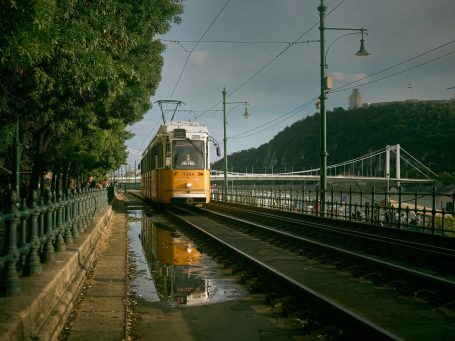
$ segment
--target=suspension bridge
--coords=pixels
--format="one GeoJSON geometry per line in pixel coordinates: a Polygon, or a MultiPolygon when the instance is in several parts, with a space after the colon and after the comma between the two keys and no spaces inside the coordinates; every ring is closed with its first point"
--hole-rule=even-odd
{"type": "MultiPolygon", "coordinates": [[[[327,166],[327,181],[331,184],[339,184],[352,182],[361,183],[384,183],[392,185],[428,183],[434,183],[437,176],[433,171],[405,150],[398,144],[394,145],[388,145],[381,149],[359,157],[333,165],[327,166]]],[[[282,173],[253,173],[227,172],[229,181],[311,181],[319,182],[320,176],[320,168],[282,173]]],[[[211,181],[215,182],[220,181],[224,181],[224,171],[212,170],[211,181]]]]}

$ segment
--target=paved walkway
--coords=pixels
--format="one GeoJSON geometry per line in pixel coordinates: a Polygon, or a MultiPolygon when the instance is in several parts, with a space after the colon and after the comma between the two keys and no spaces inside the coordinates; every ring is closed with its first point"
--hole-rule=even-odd
{"type": "MultiPolygon", "coordinates": [[[[137,340],[177,341],[222,340],[248,341],[261,340],[297,340],[301,334],[300,328],[292,325],[281,317],[281,313],[274,311],[265,301],[262,295],[250,295],[240,299],[219,304],[212,304],[194,307],[169,307],[161,302],[149,303],[136,297],[133,315],[129,315],[132,324],[130,334],[137,340]]],[[[85,284],[81,298],[59,340],[77,341],[98,340],[125,340],[125,320],[127,273],[127,220],[126,209],[128,204],[134,204],[138,199],[130,195],[126,196],[119,192],[113,210],[112,226],[109,236],[105,236],[104,248],[100,253],[90,277],[85,284]]]]}
{"type": "Polygon", "coordinates": [[[84,285],[80,298],[70,318],[66,329],[60,339],[71,341],[102,340],[125,340],[125,315],[127,275],[127,227],[124,198],[123,194],[118,194],[118,198],[115,202],[111,229],[105,235],[100,247],[98,258],[95,262],[92,274],[84,285]]]}

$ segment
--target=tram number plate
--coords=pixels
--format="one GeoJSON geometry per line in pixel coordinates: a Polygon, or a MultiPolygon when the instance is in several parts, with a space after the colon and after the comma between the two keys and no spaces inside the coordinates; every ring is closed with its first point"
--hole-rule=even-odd
{"type": "Polygon", "coordinates": [[[195,176],[195,173],[193,172],[184,172],[184,176],[195,176]]]}

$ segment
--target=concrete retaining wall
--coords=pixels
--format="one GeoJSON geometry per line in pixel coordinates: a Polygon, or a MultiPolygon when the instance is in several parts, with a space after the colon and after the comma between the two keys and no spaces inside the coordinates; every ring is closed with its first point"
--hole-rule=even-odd
{"type": "Polygon", "coordinates": [[[113,209],[109,207],[96,217],[91,227],[74,240],[72,244],[68,245],[65,252],[56,253],[56,262],[43,264],[43,270],[41,274],[22,278],[22,294],[12,297],[0,297],[0,340],[56,340],[60,333],[73,307],[75,300],[86,277],[87,272],[90,268],[95,258],[96,252],[104,234],[110,229],[113,209]]]}

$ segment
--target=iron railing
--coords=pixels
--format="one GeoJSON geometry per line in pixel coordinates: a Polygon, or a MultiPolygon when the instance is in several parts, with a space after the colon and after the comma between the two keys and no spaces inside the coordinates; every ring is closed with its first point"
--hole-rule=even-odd
{"type": "Polygon", "coordinates": [[[108,197],[106,189],[77,189],[70,192],[62,193],[46,192],[44,196],[39,197],[36,191],[32,192],[30,203],[18,202],[16,192],[12,192],[7,204],[0,213],[0,296],[11,296],[21,292],[21,277],[42,273],[42,265],[56,261],[56,254],[65,251],[67,245],[72,243],[74,239],[87,229],[96,215],[108,206],[108,197]]]}
{"type": "MultiPolygon", "coordinates": [[[[329,218],[360,222],[382,226],[411,229],[412,230],[455,237],[455,220],[454,216],[455,192],[447,193],[439,192],[434,188],[425,192],[404,191],[401,187],[393,191],[387,190],[379,191],[373,187],[368,190],[349,187],[338,189],[332,188],[326,194],[326,210],[323,215],[329,218]]],[[[223,198],[222,188],[212,188],[212,200],[224,201],[288,211],[305,214],[321,215],[320,208],[320,192],[318,187],[256,185],[252,186],[230,186],[226,198],[223,198]]]]}

